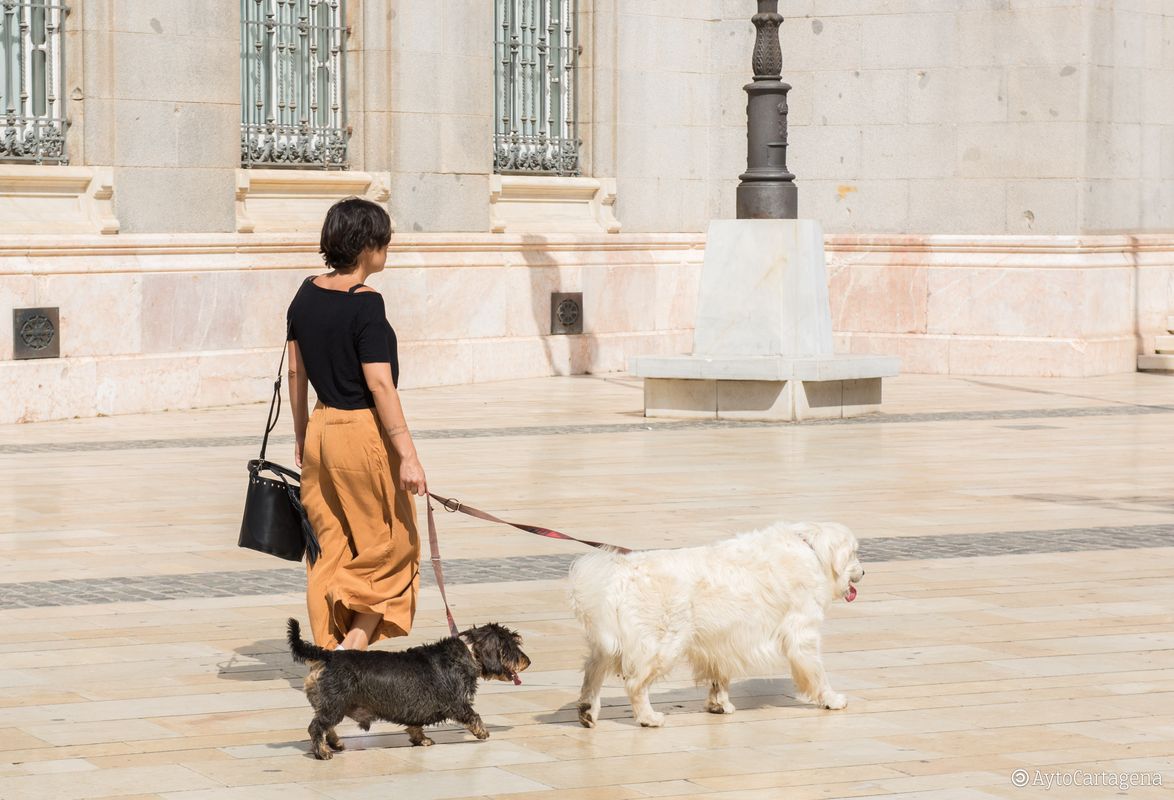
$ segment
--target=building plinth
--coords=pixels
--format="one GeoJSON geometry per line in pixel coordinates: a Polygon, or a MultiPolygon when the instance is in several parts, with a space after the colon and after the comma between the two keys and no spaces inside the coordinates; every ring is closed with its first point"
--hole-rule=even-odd
{"type": "Polygon", "coordinates": [[[785,421],[853,416],[879,409],[882,394],[881,379],[898,375],[899,359],[887,356],[834,354],[822,230],[815,220],[716,220],[710,224],[701,279],[692,355],[638,357],[630,364],[634,374],[645,379],[645,416],[785,421]]]}

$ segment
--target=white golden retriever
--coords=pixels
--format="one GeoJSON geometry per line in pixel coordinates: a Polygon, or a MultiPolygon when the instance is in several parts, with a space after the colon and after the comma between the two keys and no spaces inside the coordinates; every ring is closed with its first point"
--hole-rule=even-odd
{"type": "Polygon", "coordinates": [[[601,683],[608,674],[621,674],[637,721],[644,726],[661,727],[665,715],[653,710],[648,698],[649,685],[683,659],[691,663],[697,683],[710,685],[706,711],[731,714],[735,709],[728,696],[730,679],[760,672],[778,664],[783,655],[789,660],[793,680],[801,698],[829,709],[844,709],[847,698],[831,689],[822,664],[820,627],[828,604],[841,597],[852,602],[864,571],[857,557],[857,540],[848,528],[838,524],[782,523],[707,546],[620,554],[599,551],[576,560],[570,571],[571,599],[576,616],[584,626],[590,647],[579,702],[579,721],[586,727],[594,727],[599,715],[601,683]]]}

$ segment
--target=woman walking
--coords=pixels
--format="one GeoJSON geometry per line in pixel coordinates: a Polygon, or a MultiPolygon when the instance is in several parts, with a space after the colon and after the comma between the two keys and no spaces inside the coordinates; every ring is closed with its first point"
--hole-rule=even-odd
{"type": "Polygon", "coordinates": [[[319,250],[330,272],[305,280],[288,308],[289,385],[296,440],[295,462],[302,468],[301,497],[323,553],[307,571],[307,604],[314,641],[321,647],[363,650],[381,638],[408,635],[412,625],[418,589],[419,545],[413,496],[426,494],[426,479],[407,426],[396,387],[399,373],[395,333],[387,321],[383,296],[364,284],[369,276],[384,270],[391,233],[389,215],[377,204],[354,197],[335,204],[326,215],[319,250]],[[312,414],[308,415],[308,383],[313,385],[319,400],[312,414]]]}

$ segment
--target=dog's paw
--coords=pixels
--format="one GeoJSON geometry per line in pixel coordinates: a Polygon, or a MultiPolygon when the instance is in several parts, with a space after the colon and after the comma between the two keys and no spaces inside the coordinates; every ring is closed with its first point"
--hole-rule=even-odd
{"type": "Polygon", "coordinates": [[[662,727],[665,721],[665,714],[661,712],[652,712],[651,714],[639,719],[638,720],[642,727],[651,727],[655,728],[662,727]]]}
{"type": "Polygon", "coordinates": [[[428,737],[424,737],[417,740],[412,740],[412,745],[417,746],[428,747],[434,745],[434,740],[428,737]]]}
{"type": "Polygon", "coordinates": [[[712,701],[707,701],[704,709],[710,713],[717,714],[731,714],[737,709],[731,702],[727,701],[723,703],[719,703],[712,701]]]}
{"type": "Polygon", "coordinates": [[[826,709],[833,710],[839,710],[845,708],[847,704],[847,698],[841,694],[832,692],[824,695],[823,705],[826,709]]]}
{"type": "Polygon", "coordinates": [[[327,744],[332,751],[338,752],[342,751],[346,749],[344,743],[339,740],[335,739],[336,740],[328,740],[327,744]]]}
{"type": "Polygon", "coordinates": [[[586,728],[591,728],[595,727],[597,717],[590,704],[580,704],[578,711],[578,719],[581,725],[586,728]]]}
{"type": "Polygon", "coordinates": [[[329,749],[324,747],[319,749],[314,749],[314,755],[317,760],[331,760],[333,757],[333,752],[329,749]]]}
{"type": "Polygon", "coordinates": [[[369,731],[371,726],[371,720],[363,720],[358,723],[358,727],[365,732],[369,731]]]}

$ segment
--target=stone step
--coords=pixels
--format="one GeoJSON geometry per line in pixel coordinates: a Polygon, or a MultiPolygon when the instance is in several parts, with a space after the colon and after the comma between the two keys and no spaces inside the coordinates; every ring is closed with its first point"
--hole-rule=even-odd
{"type": "Polygon", "coordinates": [[[1174,333],[1174,316],[1168,316],[1166,322],[1166,327],[1168,332],[1174,333]]]}
{"type": "Polygon", "coordinates": [[[1156,349],[1158,353],[1174,354],[1174,335],[1160,335],[1156,337],[1156,349]]]}
{"type": "Polygon", "coordinates": [[[1153,371],[1174,372],[1174,354],[1159,354],[1155,355],[1138,355],[1138,371],[1153,371]]]}

